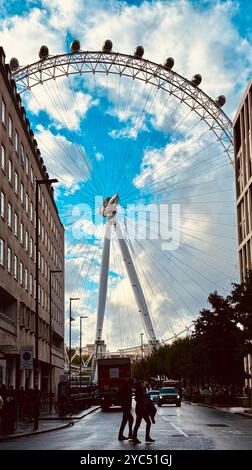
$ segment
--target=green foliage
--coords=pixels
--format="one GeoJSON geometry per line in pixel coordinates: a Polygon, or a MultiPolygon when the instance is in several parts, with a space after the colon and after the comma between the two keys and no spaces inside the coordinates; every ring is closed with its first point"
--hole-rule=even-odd
{"type": "Polygon", "coordinates": [[[233,289],[230,295],[225,298],[215,292],[208,296],[209,309],[203,309],[194,323],[194,330],[191,335],[177,339],[173,343],[162,346],[145,359],[136,361],[133,365],[133,376],[138,379],[149,379],[154,376],[163,375],[175,379],[183,378],[184,384],[189,383],[195,384],[211,382],[221,384],[242,384],[244,379],[243,358],[245,353],[252,350],[252,276],[251,272],[242,284],[233,284],[233,289]]]}

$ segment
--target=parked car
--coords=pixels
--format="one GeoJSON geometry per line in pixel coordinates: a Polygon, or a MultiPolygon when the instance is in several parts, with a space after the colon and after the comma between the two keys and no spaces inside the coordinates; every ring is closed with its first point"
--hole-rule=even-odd
{"type": "Polygon", "coordinates": [[[159,390],[149,390],[147,393],[147,394],[151,399],[154,402],[158,402],[159,392],[160,394],[159,390]]]}
{"type": "Polygon", "coordinates": [[[175,387],[162,387],[160,390],[159,396],[158,399],[158,406],[162,406],[164,404],[174,404],[178,407],[182,406],[181,405],[181,400],[182,400],[181,396],[178,391],[175,387]]]}

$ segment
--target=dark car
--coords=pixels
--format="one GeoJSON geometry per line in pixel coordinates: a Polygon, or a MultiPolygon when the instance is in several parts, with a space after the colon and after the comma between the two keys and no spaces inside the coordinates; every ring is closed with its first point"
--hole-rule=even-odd
{"type": "Polygon", "coordinates": [[[160,390],[159,396],[158,399],[158,406],[162,406],[164,404],[173,404],[180,408],[181,404],[181,396],[177,389],[174,387],[162,387],[160,390]]]}
{"type": "Polygon", "coordinates": [[[154,402],[158,402],[159,394],[160,393],[159,390],[149,390],[147,393],[147,394],[151,399],[154,402]]]}

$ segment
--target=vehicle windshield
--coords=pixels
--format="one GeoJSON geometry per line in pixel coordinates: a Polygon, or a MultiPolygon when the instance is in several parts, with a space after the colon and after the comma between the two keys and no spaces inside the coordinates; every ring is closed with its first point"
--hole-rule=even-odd
{"type": "Polygon", "coordinates": [[[160,394],[173,394],[177,393],[177,391],[175,387],[165,387],[160,389],[160,394]]]}
{"type": "Polygon", "coordinates": [[[150,391],[149,390],[148,395],[159,395],[159,391],[152,390],[154,391],[150,391]]]}

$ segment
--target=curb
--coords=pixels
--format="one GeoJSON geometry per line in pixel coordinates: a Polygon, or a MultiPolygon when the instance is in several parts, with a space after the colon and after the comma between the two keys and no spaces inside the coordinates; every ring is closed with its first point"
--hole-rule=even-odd
{"type": "MultiPolygon", "coordinates": [[[[32,431],[25,433],[21,433],[14,435],[7,436],[2,438],[1,436],[0,440],[0,443],[3,442],[15,439],[19,439],[25,437],[34,436],[42,434],[59,430],[64,429],[68,427],[70,427],[74,425],[73,421],[74,419],[79,420],[92,413],[101,407],[97,405],[97,407],[91,410],[79,417],[71,418],[71,420],[72,421],[66,424],[48,429],[40,430],[36,431],[32,431]]],[[[70,418],[64,418],[69,420],[70,418]]],[[[48,418],[43,418],[46,419],[48,418]]]]}
{"type": "Polygon", "coordinates": [[[31,431],[26,433],[21,433],[14,435],[12,433],[12,435],[1,438],[0,437],[0,442],[3,442],[15,439],[17,439],[30,436],[34,436],[45,433],[55,431],[66,428],[72,426],[72,423],[68,423],[61,426],[58,426],[53,428],[35,431],[31,431]]]}
{"type": "MultiPolygon", "coordinates": [[[[50,416],[46,417],[40,417],[39,421],[48,421],[52,420],[56,421],[58,420],[62,421],[65,420],[69,420],[69,417],[53,417],[50,416]]],[[[99,406],[97,406],[91,410],[89,409],[90,410],[86,412],[80,416],[71,416],[71,419],[74,420],[79,420],[83,418],[89,414],[95,411],[101,407],[99,406]]]]}

